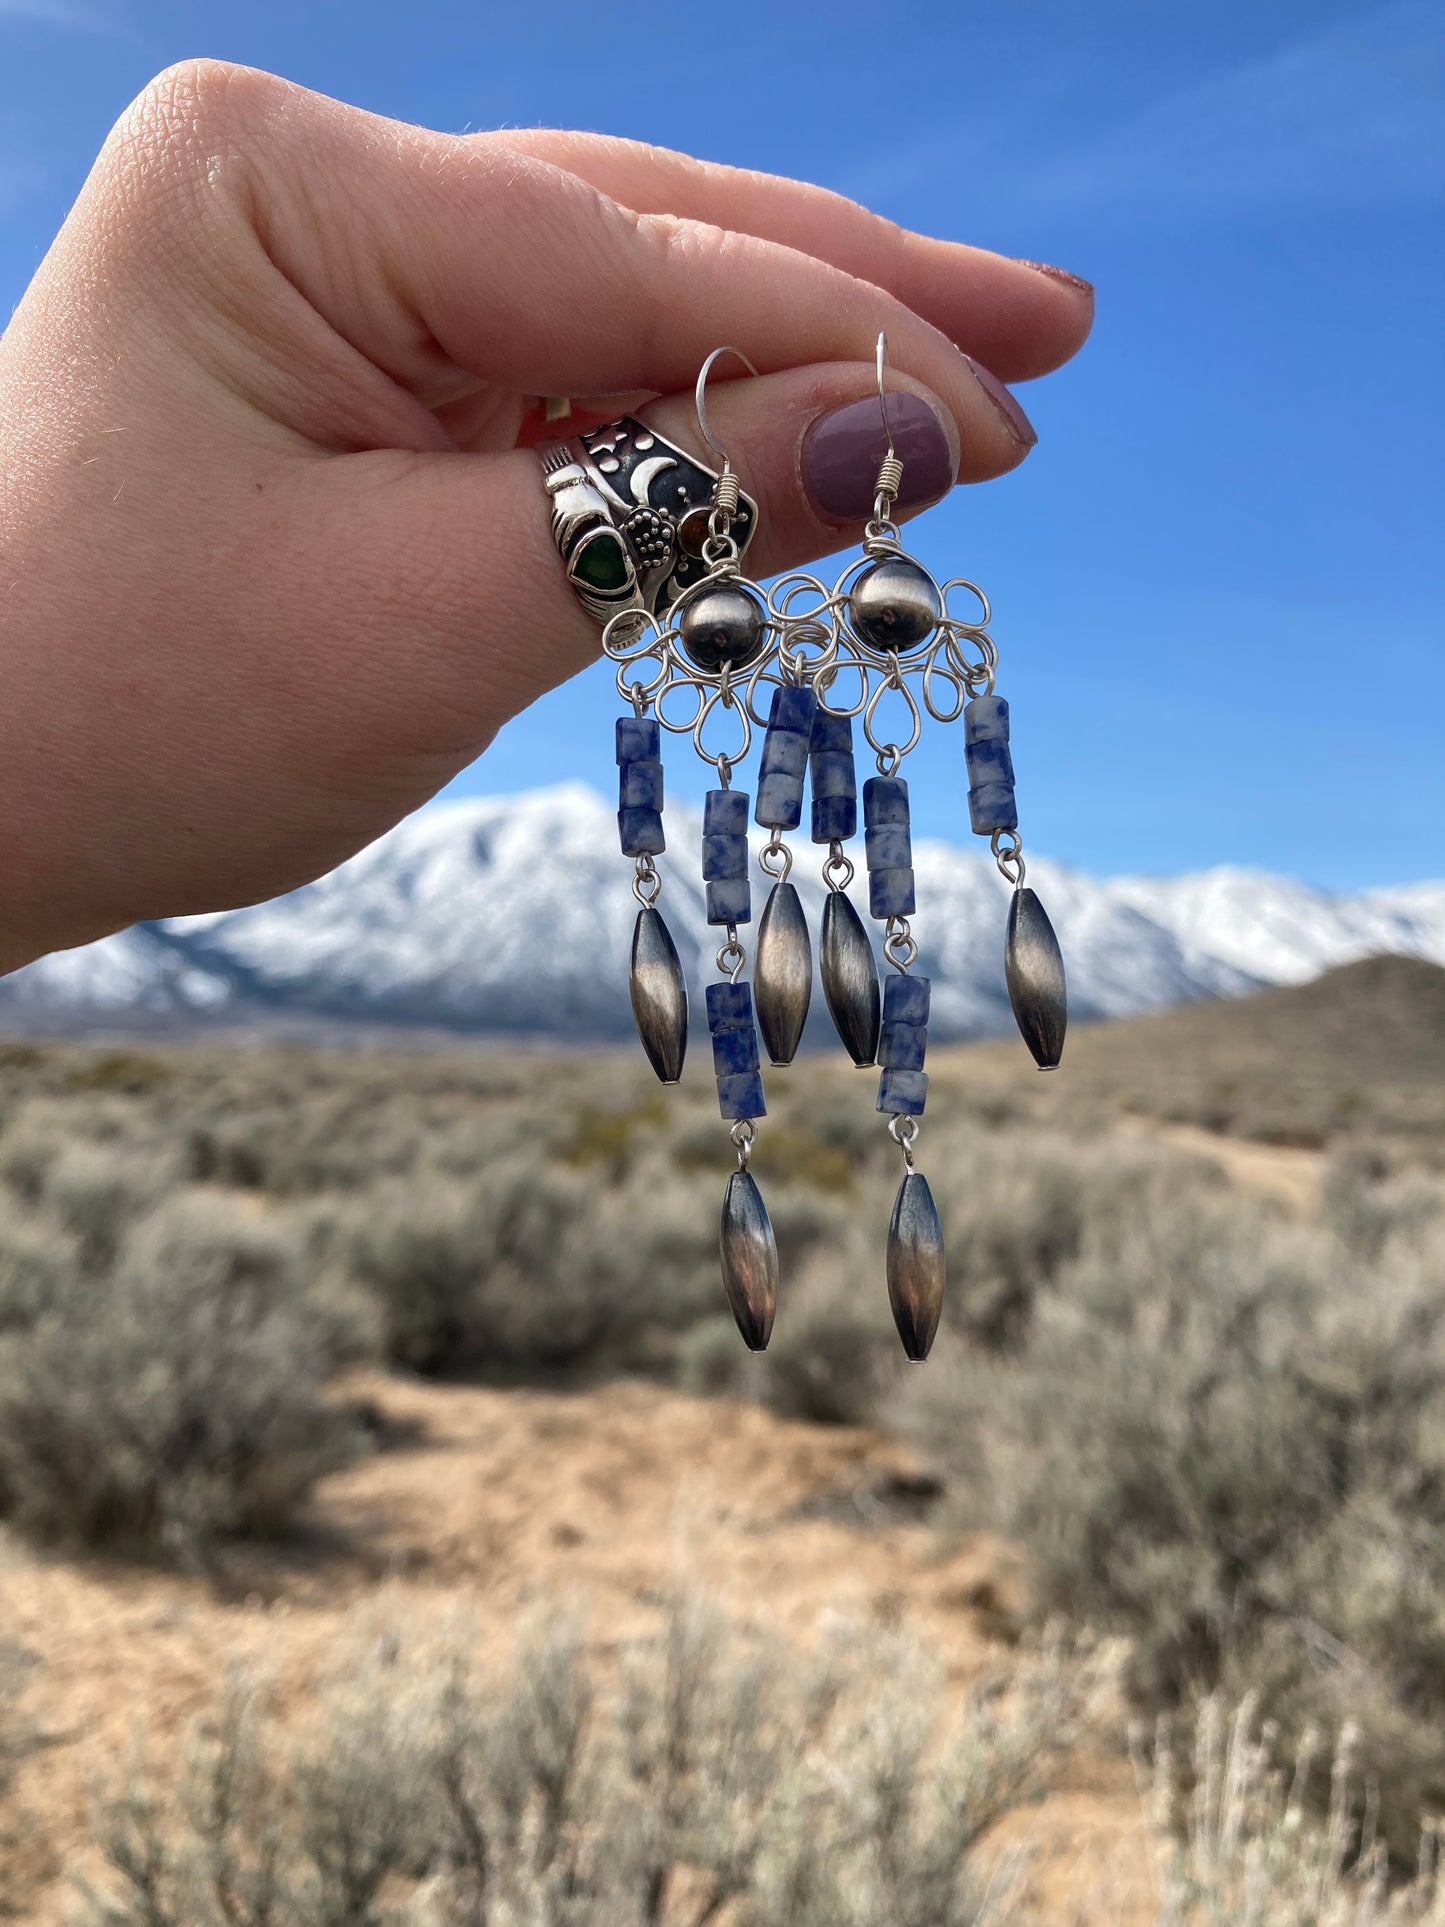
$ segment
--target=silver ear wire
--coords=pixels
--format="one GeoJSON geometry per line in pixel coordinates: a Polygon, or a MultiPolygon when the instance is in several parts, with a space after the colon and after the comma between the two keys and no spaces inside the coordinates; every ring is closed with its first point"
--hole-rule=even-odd
{"type": "Polygon", "coordinates": [[[725,345],[714,350],[706,359],[698,375],[695,391],[695,408],[700,432],[709,449],[720,459],[722,466],[713,494],[713,514],[710,530],[710,540],[721,543],[728,540],[728,526],[739,504],[740,484],[725,447],[716,436],[706,410],[705,397],[707,379],[715,363],[724,355],[732,354],[740,360],[751,375],[757,377],[758,371],[749,358],[738,349],[725,345]]]}
{"type": "Polygon", "coordinates": [[[877,389],[887,444],[887,453],[881,465],[875,487],[874,521],[881,524],[889,523],[893,502],[900,488],[903,472],[903,463],[896,453],[887,403],[886,379],[887,361],[887,331],[879,331],[876,350],[877,389]]]}

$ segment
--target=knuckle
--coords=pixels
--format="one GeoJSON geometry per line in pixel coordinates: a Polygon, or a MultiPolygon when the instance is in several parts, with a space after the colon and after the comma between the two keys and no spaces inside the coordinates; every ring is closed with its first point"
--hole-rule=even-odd
{"type": "Polygon", "coordinates": [[[125,112],[112,134],[110,145],[122,165],[150,180],[213,170],[217,156],[245,147],[247,140],[273,123],[281,103],[292,100],[301,90],[261,70],[212,59],[191,59],[172,65],[153,79],[125,112]]]}

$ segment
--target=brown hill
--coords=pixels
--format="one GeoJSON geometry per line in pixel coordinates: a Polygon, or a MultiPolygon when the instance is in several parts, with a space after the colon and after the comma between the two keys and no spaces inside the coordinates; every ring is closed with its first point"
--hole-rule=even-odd
{"type": "MultiPolygon", "coordinates": [[[[1445,1132],[1445,969],[1422,960],[1386,954],[1343,966],[1306,985],[1264,991],[1246,998],[1191,1004],[1121,1021],[1075,1027],[1048,1103],[1067,1107],[1100,1099],[1157,1118],[1281,1144],[1319,1146],[1345,1135],[1405,1136],[1425,1154],[1439,1153],[1445,1132]]],[[[991,1044],[968,1054],[992,1075],[1027,1076],[1027,1061],[1017,1049],[991,1044]]]]}

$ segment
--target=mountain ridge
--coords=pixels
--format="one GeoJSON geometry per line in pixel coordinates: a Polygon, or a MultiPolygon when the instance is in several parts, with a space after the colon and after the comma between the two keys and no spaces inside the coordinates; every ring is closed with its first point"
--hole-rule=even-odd
{"type": "MultiPolygon", "coordinates": [[[[541,791],[436,804],[408,819],[332,873],[270,903],[143,925],[31,964],[0,982],[0,1028],[53,1033],[110,1028],[200,1030],[250,1020],[435,1029],[463,1033],[607,1040],[631,1031],[625,970],[636,907],[609,802],[579,782],[541,791]]],[[[1107,1017],[1312,979],[1338,963],[1394,952],[1445,964],[1445,881],[1331,896],[1291,878],[1227,866],[1172,878],[1097,878],[1033,857],[1028,872],[1061,936],[1075,1017],[1107,1017]]],[[[994,1034],[1010,1027],[1001,956],[1009,890],[985,851],[922,838],[916,843],[918,967],[934,977],[932,1032],[937,1040],[994,1034]]],[[[661,908],[687,970],[696,1008],[721,934],[704,925],[698,855],[700,813],[684,805],[668,807],[661,908]]],[[[819,850],[794,838],[794,876],[815,934],[822,903],[819,850]]],[[[859,847],[852,896],[866,916],[866,884],[859,847]]],[[[754,872],[754,915],[760,914],[766,880],[754,872]]]]}

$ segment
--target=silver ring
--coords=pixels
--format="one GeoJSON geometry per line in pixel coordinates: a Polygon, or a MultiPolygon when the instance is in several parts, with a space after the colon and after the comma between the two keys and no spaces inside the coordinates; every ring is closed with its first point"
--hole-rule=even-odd
{"type": "MultiPolygon", "coordinates": [[[[537,446],[550,505],[552,534],[570,585],[584,609],[601,626],[629,607],[662,617],[680,594],[708,573],[703,554],[719,476],[634,417],[628,415],[580,434],[575,443],[553,442],[537,446]]],[[[741,493],[729,530],[741,556],[757,528],[757,508],[754,499],[741,493]]]]}

